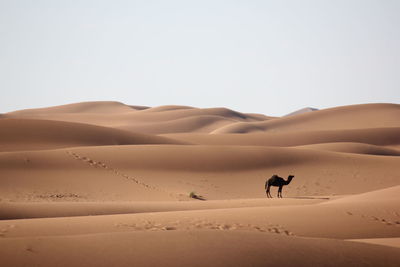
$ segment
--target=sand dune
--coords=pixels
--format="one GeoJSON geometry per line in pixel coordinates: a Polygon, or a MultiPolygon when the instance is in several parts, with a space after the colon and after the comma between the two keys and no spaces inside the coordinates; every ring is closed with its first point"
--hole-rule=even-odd
{"type": "Polygon", "coordinates": [[[83,235],[31,238],[0,240],[0,246],[5,248],[0,252],[4,263],[10,266],[44,265],[49,266],[87,266],[88,264],[96,266],[108,266],[115,265],[118,258],[118,266],[145,266],[243,266],[264,266],[268,263],[274,266],[293,266],[293,261],[298,266],[397,266],[399,259],[398,249],[357,243],[333,240],[284,237],[274,235],[238,232],[234,233],[209,231],[199,232],[188,232],[167,231],[163,232],[109,233],[94,235],[83,235]],[[38,254],[43,256],[35,258],[38,254]],[[178,249],[176,244],[180,244],[178,249]]]}
{"type": "Polygon", "coordinates": [[[314,108],[309,107],[303,108],[290,113],[284,116],[290,116],[297,115],[310,112],[316,111],[319,110],[314,108]]]}
{"type": "Polygon", "coordinates": [[[285,205],[265,207],[246,207],[211,209],[153,212],[128,214],[48,218],[9,220],[0,221],[0,226],[4,237],[9,238],[43,236],[54,236],[88,234],[95,234],[107,232],[163,231],[167,229],[181,231],[211,230],[230,231],[244,231],[264,233],[271,233],[279,235],[288,236],[342,239],[381,238],[400,237],[400,230],[398,226],[398,216],[392,213],[399,210],[395,202],[388,206],[386,202],[358,202],[356,203],[344,203],[293,205],[285,205]]]}
{"type": "Polygon", "coordinates": [[[400,104],[371,104],[340,107],[275,118],[259,114],[242,113],[225,108],[200,108],[172,105],[155,107],[137,106],[105,101],[79,103],[53,107],[10,112],[0,116],[0,256],[4,266],[305,266],[400,266],[400,175],[400,104]],[[272,198],[266,198],[264,184],[273,173],[283,177],[295,175],[290,184],[283,186],[283,199],[277,198],[277,187],[271,187],[272,198]]]}
{"type": "Polygon", "coordinates": [[[148,123],[139,123],[131,125],[121,126],[117,127],[120,129],[129,130],[134,132],[149,133],[159,134],[174,133],[200,132],[207,133],[211,131],[224,125],[230,124],[237,121],[231,119],[227,119],[223,117],[219,116],[211,115],[201,115],[197,116],[192,116],[178,119],[174,120],[169,120],[164,122],[160,122],[156,124],[148,123]]]}
{"type": "Polygon", "coordinates": [[[282,117],[276,120],[257,122],[240,122],[217,129],[212,133],[238,133],[261,132],[266,131],[270,132],[277,131],[282,132],[287,131],[322,130],[345,129],[354,129],[380,127],[396,127],[399,125],[400,111],[400,105],[394,104],[365,104],[363,105],[356,105],[333,108],[304,113],[293,116],[282,117]]]}
{"type": "Polygon", "coordinates": [[[83,146],[121,145],[134,144],[180,144],[182,142],[163,137],[141,134],[137,134],[121,130],[91,125],[76,123],[53,121],[22,119],[2,119],[0,122],[0,151],[30,150],[45,149],[51,149],[64,147],[83,146]]]}
{"type": "Polygon", "coordinates": [[[200,116],[217,116],[238,121],[251,121],[265,119],[269,119],[270,117],[254,114],[256,115],[251,114],[247,115],[244,113],[237,112],[230,109],[224,108],[195,108],[180,106],[161,106],[158,107],[147,109],[136,113],[137,119],[140,120],[147,120],[151,119],[153,122],[158,121],[165,121],[178,119],[187,117],[200,116]]]}
{"type": "MultiPolygon", "coordinates": [[[[400,194],[400,186],[392,186],[394,187],[390,187],[378,190],[370,191],[365,193],[353,195],[334,200],[327,202],[327,204],[336,203],[341,203],[366,202],[387,201],[393,201],[395,204],[397,200],[398,201],[400,194]]],[[[399,223],[400,225],[400,220],[399,223]]]]}
{"type": "MultiPolygon", "coordinates": [[[[150,145],[134,146],[111,146],[72,148],[49,151],[14,152],[0,153],[0,171],[3,175],[0,184],[2,198],[17,201],[49,201],[58,200],[81,201],[181,200],[189,200],[189,192],[194,191],[208,199],[224,199],[265,197],[264,187],[265,179],[275,173],[285,176],[292,174],[296,175],[294,181],[284,191],[284,195],[289,197],[338,195],[360,193],[398,185],[398,157],[350,154],[294,148],[228,146],[150,145]],[[61,194],[60,198],[52,197],[61,194]]],[[[276,188],[272,193],[276,196],[276,188]]]]}
{"type": "Polygon", "coordinates": [[[36,119],[53,120],[91,124],[108,127],[132,130],[136,132],[156,134],[165,133],[184,132],[196,132],[197,129],[201,132],[210,132],[225,125],[240,121],[258,121],[272,119],[262,114],[247,114],[238,112],[225,108],[196,108],[184,106],[175,106],[171,105],[167,106],[151,107],[153,108],[129,106],[119,102],[99,102],[87,102],[58,106],[47,108],[20,110],[3,115],[8,118],[15,118],[36,119]]]}
{"type": "Polygon", "coordinates": [[[69,104],[51,107],[41,108],[28,109],[16,111],[8,113],[8,115],[14,115],[19,116],[28,115],[32,116],[37,115],[53,114],[74,113],[80,113],[78,114],[86,113],[115,113],[128,112],[132,110],[132,109],[136,110],[134,107],[125,105],[123,103],[112,101],[98,101],[94,102],[86,102],[69,104]]]}

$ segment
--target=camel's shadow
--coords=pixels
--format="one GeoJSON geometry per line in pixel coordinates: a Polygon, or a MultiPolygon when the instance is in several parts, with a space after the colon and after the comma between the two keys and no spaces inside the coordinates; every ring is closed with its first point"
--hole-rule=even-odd
{"type": "Polygon", "coordinates": [[[297,197],[287,197],[285,198],[300,199],[319,199],[326,200],[330,200],[330,198],[328,197],[315,197],[303,196],[299,196],[297,197]]]}

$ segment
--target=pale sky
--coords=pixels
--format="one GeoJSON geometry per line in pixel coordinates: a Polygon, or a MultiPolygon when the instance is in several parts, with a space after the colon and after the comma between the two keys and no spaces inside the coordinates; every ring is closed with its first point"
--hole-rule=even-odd
{"type": "Polygon", "coordinates": [[[153,106],[174,104],[201,107],[226,107],[243,112],[256,112],[268,115],[280,116],[304,107],[325,108],[352,104],[378,102],[400,103],[400,1],[394,0],[320,0],[308,1],[294,0],[258,1],[252,0],[234,1],[205,0],[199,1],[151,1],[53,0],[0,0],[0,113],[19,109],[50,106],[84,101],[105,100],[121,101],[127,104],[153,106]]]}

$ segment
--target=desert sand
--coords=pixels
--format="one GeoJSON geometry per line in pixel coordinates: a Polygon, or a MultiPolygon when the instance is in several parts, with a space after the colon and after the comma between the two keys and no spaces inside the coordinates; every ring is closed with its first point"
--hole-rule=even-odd
{"type": "Polygon", "coordinates": [[[225,108],[198,108],[186,106],[170,106],[150,107],[103,101],[23,110],[1,114],[0,119],[0,257],[2,266],[400,266],[400,105],[383,103],[346,106],[319,110],[307,108],[279,117],[239,112],[225,108]],[[286,179],[290,174],[296,177],[283,188],[283,198],[277,198],[277,187],[272,187],[272,198],[266,198],[264,184],[274,173],[286,179]]]}

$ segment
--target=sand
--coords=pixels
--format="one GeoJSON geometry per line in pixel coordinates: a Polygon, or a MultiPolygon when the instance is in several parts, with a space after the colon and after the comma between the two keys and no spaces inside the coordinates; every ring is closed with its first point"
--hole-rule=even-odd
{"type": "Polygon", "coordinates": [[[86,102],[60,106],[11,112],[0,116],[0,256],[4,266],[283,266],[400,266],[400,104],[370,104],[338,107],[324,110],[306,109],[281,117],[238,112],[225,108],[204,109],[186,106],[169,106],[151,107],[126,105],[118,102],[86,102]],[[264,184],[274,173],[280,176],[296,175],[291,183],[283,187],[283,199],[277,199],[277,187],[272,188],[273,198],[266,198],[264,184]]]}

